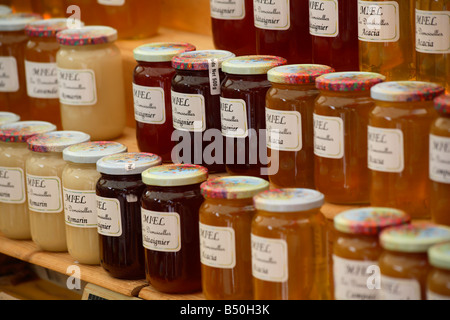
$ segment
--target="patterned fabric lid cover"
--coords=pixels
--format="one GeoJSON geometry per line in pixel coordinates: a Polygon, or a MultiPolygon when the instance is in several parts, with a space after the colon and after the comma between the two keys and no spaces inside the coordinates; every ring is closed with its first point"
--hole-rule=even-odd
{"type": "Polygon", "coordinates": [[[62,45],[71,46],[96,45],[108,43],[113,42],[118,38],[117,30],[110,27],[104,26],[86,26],[81,28],[75,29],[67,29],[60,32],[57,35],[58,42],[62,45]]]}
{"type": "Polygon", "coordinates": [[[177,186],[183,186],[201,183],[208,179],[208,170],[204,167],[198,165],[186,164],[170,164],[152,168],[151,168],[142,173],[142,178],[144,183],[150,186],[158,186],[162,187],[177,186]]]}
{"type": "Polygon", "coordinates": [[[172,64],[173,68],[183,70],[195,70],[193,71],[209,70],[210,61],[214,59],[218,61],[219,68],[221,68],[223,61],[235,57],[235,55],[231,52],[223,50],[197,50],[199,51],[194,51],[182,53],[176,56],[172,60],[172,64]]]}
{"type": "Polygon", "coordinates": [[[188,43],[166,42],[159,42],[157,43],[151,43],[143,45],[138,47],[133,51],[135,60],[137,61],[152,62],[168,62],[172,60],[175,56],[181,53],[195,51],[196,47],[193,45],[188,43]]]}
{"type": "Polygon", "coordinates": [[[329,66],[314,64],[296,64],[294,65],[289,65],[276,67],[272,69],[268,72],[268,79],[270,82],[284,84],[315,84],[316,79],[320,76],[326,74],[331,73],[336,71],[329,66]]]}
{"type": "Polygon", "coordinates": [[[97,163],[97,171],[101,173],[112,175],[137,175],[150,168],[155,166],[159,166],[162,162],[162,158],[157,155],[149,153],[121,153],[107,156],[100,159],[97,163]]]}
{"type": "Polygon", "coordinates": [[[444,92],[444,88],[437,84],[428,82],[414,81],[393,81],[381,83],[375,86],[371,89],[371,97],[376,100],[391,102],[407,102],[428,101],[432,100],[444,92]]]}
{"type": "Polygon", "coordinates": [[[232,176],[230,177],[222,177],[211,179],[201,185],[202,194],[207,198],[226,199],[246,199],[251,198],[261,192],[269,189],[269,182],[263,179],[255,177],[239,176],[232,176]]]}
{"type": "Polygon", "coordinates": [[[121,153],[127,152],[127,147],[120,143],[111,141],[96,141],[92,142],[87,142],[71,146],[63,150],[63,156],[64,160],[76,163],[81,163],[96,164],[98,160],[106,156],[121,153]]]}
{"type": "Polygon", "coordinates": [[[56,132],[51,132],[37,135],[27,140],[28,146],[31,151],[43,153],[51,152],[62,153],[64,149],[70,146],[77,144],[86,142],[90,140],[90,136],[88,134],[78,131],[54,131],[56,132]]]}
{"type": "Polygon", "coordinates": [[[435,109],[440,113],[447,115],[449,115],[450,113],[450,94],[444,94],[442,95],[441,95],[434,100],[435,109]]]}
{"type": "Polygon", "coordinates": [[[55,18],[53,19],[41,20],[33,22],[27,25],[25,29],[26,34],[31,37],[55,37],[58,32],[68,29],[68,19],[62,18],[55,18]]]}
{"type": "Polygon", "coordinates": [[[20,121],[22,122],[17,122],[5,124],[0,127],[0,141],[7,142],[15,142],[20,143],[27,142],[28,139],[38,134],[48,133],[56,130],[58,128],[56,126],[48,122],[38,121],[20,121]]]}
{"type": "Polygon", "coordinates": [[[368,91],[375,85],[385,81],[386,77],[382,75],[377,73],[365,72],[337,72],[333,73],[329,73],[321,76],[316,79],[316,87],[321,90],[332,91],[348,92],[355,91],[368,91]]]}
{"type": "Polygon", "coordinates": [[[271,69],[278,66],[285,65],[288,61],[285,59],[277,56],[265,55],[250,55],[248,56],[244,56],[236,57],[228,59],[222,63],[222,71],[229,74],[244,75],[254,75],[265,74],[271,69]]]}
{"type": "Polygon", "coordinates": [[[308,189],[273,189],[275,190],[270,190],[260,193],[254,197],[254,202],[256,209],[271,212],[295,212],[306,211],[319,208],[324,204],[324,195],[316,190],[308,189]]]}

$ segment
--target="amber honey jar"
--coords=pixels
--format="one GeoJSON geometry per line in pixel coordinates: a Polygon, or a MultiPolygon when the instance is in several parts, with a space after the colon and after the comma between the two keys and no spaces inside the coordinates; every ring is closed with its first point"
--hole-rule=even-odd
{"type": "Polygon", "coordinates": [[[444,243],[435,245],[431,247],[428,251],[428,256],[429,262],[432,267],[432,269],[428,275],[427,284],[427,300],[450,300],[450,242],[446,242],[444,243]]]}
{"type": "Polygon", "coordinates": [[[314,175],[314,136],[313,121],[314,103],[320,92],[315,85],[316,78],[326,73],[335,72],[331,67],[320,65],[290,65],[273,68],[268,73],[268,79],[271,83],[271,87],[267,93],[266,104],[267,151],[271,166],[275,170],[269,174],[270,182],[277,188],[315,188],[314,175]]]}
{"type": "Polygon", "coordinates": [[[326,227],[326,219],[320,211],[324,201],[324,196],[315,190],[305,189],[276,189],[263,192],[254,197],[254,204],[257,211],[252,223],[251,235],[252,257],[252,272],[254,284],[254,299],[259,300],[324,300],[329,299],[326,227]]]}
{"type": "Polygon", "coordinates": [[[413,81],[403,81],[399,82],[386,82],[372,87],[371,95],[375,102],[375,106],[369,115],[368,138],[368,166],[371,171],[371,192],[370,198],[372,206],[385,206],[399,209],[405,211],[414,219],[430,217],[429,145],[430,141],[429,136],[431,125],[438,117],[438,113],[434,108],[433,99],[443,93],[443,88],[437,84],[413,81]]]}
{"type": "Polygon", "coordinates": [[[370,277],[375,273],[378,266],[378,260],[382,252],[382,249],[379,243],[379,235],[382,230],[389,227],[401,225],[409,223],[410,218],[405,212],[389,208],[381,208],[370,207],[366,208],[355,209],[342,212],[334,218],[334,225],[336,232],[333,248],[333,261],[334,295],[336,300],[377,300],[379,295],[379,288],[376,287],[376,283],[370,281],[370,277]]]}
{"type": "Polygon", "coordinates": [[[438,225],[427,223],[413,223],[409,225],[394,227],[386,229],[380,234],[380,243],[384,250],[379,259],[379,264],[381,275],[381,281],[380,300],[426,300],[427,278],[431,268],[428,259],[427,252],[430,247],[436,244],[443,242],[450,241],[450,228],[438,225]]]}
{"type": "Polygon", "coordinates": [[[199,211],[204,199],[201,193],[200,185],[209,178],[207,169],[201,166],[188,164],[169,164],[148,169],[141,175],[146,187],[142,199],[142,236],[141,240],[145,253],[146,279],[156,290],[167,293],[187,293],[201,291],[202,286],[201,271],[199,225],[199,211]]]}
{"type": "Polygon", "coordinates": [[[435,99],[434,105],[440,117],[433,122],[430,133],[430,144],[429,175],[431,182],[430,200],[431,216],[433,222],[444,225],[450,226],[450,216],[449,212],[450,204],[450,120],[450,94],[442,95],[435,99]]]}
{"type": "Polygon", "coordinates": [[[251,236],[250,238],[252,220],[256,212],[253,203],[253,197],[269,188],[269,183],[265,180],[257,177],[239,176],[225,177],[212,179],[202,184],[201,188],[205,201],[200,209],[200,257],[202,264],[202,286],[205,297],[212,300],[253,300],[253,284],[251,274],[251,236]]]}
{"type": "Polygon", "coordinates": [[[316,101],[314,111],[314,142],[315,164],[314,168],[316,188],[325,195],[327,201],[339,204],[360,204],[369,203],[370,189],[370,172],[367,167],[367,128],[369,114],[374,106],[374,102],[370,96],[370,89],[375,85],[385,80],[384,76],[376,73],[358,72],[342,72],[323,75],[316,79],[316,86],[320,91],[320,95],[316,101]]]}

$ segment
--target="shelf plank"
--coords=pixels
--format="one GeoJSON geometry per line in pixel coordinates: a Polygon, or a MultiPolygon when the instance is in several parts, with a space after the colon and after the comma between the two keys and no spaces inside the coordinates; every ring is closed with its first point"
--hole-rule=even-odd
{"type": "Polygon", "coordinates": [[[167,294],[159,292],[151,286],[149,286],[142,288],[140,292],[138,297],[144,300],[205,300],[205,296],[201,293],[181,294],[167,294]]]}

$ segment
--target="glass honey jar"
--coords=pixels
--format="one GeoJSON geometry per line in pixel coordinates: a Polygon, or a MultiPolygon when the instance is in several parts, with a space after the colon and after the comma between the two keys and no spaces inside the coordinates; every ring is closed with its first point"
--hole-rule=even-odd
{"type": "Polygon", "coordinates": [[[443,226],[427,223],[416,223],[408,225],[388,228],[383,231],[380,236],[380,243],[384,250],[379,259],[379,263],[381,278],[380,300],[426,300],[427,282],[427,278],[431,268],[428,259],[427,252],[430,247],[436,244],[443,242],[450,241],[450,228],[443,226]]]}
{"type": "Polygon", "coordinates": [[[313,121],[314,103],[320,92],[315,85],[316,78],[326,73],[335,72],[331,67],[320,65],[299,64],[276,67],[268,71],[268,79],[271,83],[271,87],[267,93],[266,104],[267,152],[271,166],[275,170],[269,174],[270,183],[276,188],[304,188],[315,189],[314,174],[314,136],[313,121]]]}
{"type": "Polygon", "coordinates": [[[371,91],[371,95],[375,102],[375,106],[369,115],[368,138],[368,166],[371,171],[370,201],[372,206],[385,206],[399,209],[405,211],[414,219],[425,219],[430,217],[429,145],[430,141],[429,134],[432,123],[439,117],[433,105],[433,99],[443,93],[443,88],[437,84],[413,81],[401,81],[399,82],[387,82],[374,86],[371,91]]]}
{"type": "Polygon", "coordinates": [[[406,224],[410,222],[410,217],[404,212],[397,209],[368,207],[345,211],[337,215],[334,219],[334,225],[336,232],[333,248],[333,261],[334,295],[336,300],[377,300],[379,291],[374,280],[372,283],[370,278],[376,270],[374,268],[378,268],[378,260],[382,252],[382,249],[379,243],[379,235],[381,231],[389,227],[406,224]]]}
{"type": "Polygon", "coordinates": [[[251,223],[256,212],[253,202],[253,197],[259,193],[269,189],[269,183],[265,180],[257,177],[239,176],[223,177],[211,179],[201,185],[201,190],[205,200],[200,210],[200,257],[202,265],[202,283],[203,293],[208,300],[253,300],[253,284],[251,274],[251,223]]]}
{"type": "Polygon", "coordinates": [[[325,195],[326,201],[338,204],[360,204],[369,203],[370,189],[370,172],[367,167],[367,128],[369,114],[374,106],[374,102],[370,96],[370,89],[385,80],[384,76],[376,73],[362,72],[338,72],[320,76],[316,80],[316,86],[320,91],[320,95],[316,101],[314,111],[314,144],[315,162],[314,167],[316,188],[325,195]]]}
{"type": "Polygon", "coordinates": [[[430,202],[431,217],[434,223],[450,226],[450,216],[449,212],[450,204],[450,119],[450,94],[440,96],[434,100],[435,109],[441,116],[433,122],[430,132],[430,143],[429,176],[431,181],[430,202]]]}
{"type": "Polygon", "coordinates": [[[306,189],[276,189],[263,192],[254,197],[254,204],[257,211],[252,223],[251,234],[252,258],[252,272],[254,284],[254,300],[325,300],[329,299],[328,280],[327,242],[326,235],[326,219],[320,210],[324,202],[324,195],[314,190],[306,189]]]}
{"type": "Polygon", "coordinates": [[[428,275],[427,280],[427,300],[450,300],[450,242],[446,242],[444,243],[438,244],[431,247],[428,251],[428,257],[429,263],[432,268],[428,275]]]}

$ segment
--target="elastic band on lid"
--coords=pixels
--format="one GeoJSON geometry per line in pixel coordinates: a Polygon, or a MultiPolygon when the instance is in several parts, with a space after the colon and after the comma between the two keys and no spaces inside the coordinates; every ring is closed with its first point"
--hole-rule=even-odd
{"type": "Polygon", "coordinates": [[[445,89],[441,86],[435,83],[416,81],[392,81],[378,84],[371,89],[371,97],[375,100],[390,102],[407,102],[430,101],[443,93],[445,89]]]}
{"type": "Polygon", "coordinates": [[[242,56],[228,59],[222,63],[222,71],[229,74],[244,75],[256,75],[265,74],[271,69],[278,66],[285,65],[287,62],[287,60],[281,57],[268,55],[251,55],[247,56],[242,56]]]}
{"type": "Polygon", "coordinates": [[[185,52],[195,51],[196,47],[193,45],[188,43],[166,42],[160,42],[158,43],[151,43],[143,45],[138,47],[133,51],[135,60],[137,61],[150,62],[168,62],[172,60],[175,56],[185,52]]]}
{"type": "Polygon", "coordinates": [[[316,79],[320,76],[326,74],[331,73],[336,71],[329,66],[314,64],[297,64],[295,65],[291,65],[281,66],[271,69],[268,73],[268,80],[273,83],[286,84],[315,84],[316,79]]]}
{"type": "Polygon", "coordinates": [[[259,193],[269,189],[269,182],[263,179],[255,177],[237,176],[233,176],[231,177],[222,177],[211,179],[201,185],[201,191],[205,198],[224,199],[247,199],[253,197],[259,193]]]}
{"type": "Polygon", "coordinates": [[[189,70],[200,71],[209,70],[209,65],[211,60],[217,60],[220,69],[225,60],[235,57],[235,55],[231,52],[223,50],[199,50],[197,51],[187,52],[180,54],[176,56],[172,59],[172,64],[173,68],[181,70],[189,70]]]}
{"type": "Polygon", "coordinates": [[[375,85],[385,81],[386,77],[382,75],[377,73],[365,72],[337,72],[333,73],[330,73],[320,76],[316,79],[316,87],[321,90],[332,91],[348,92],[357,91],[368,91],[375,85]]]}

